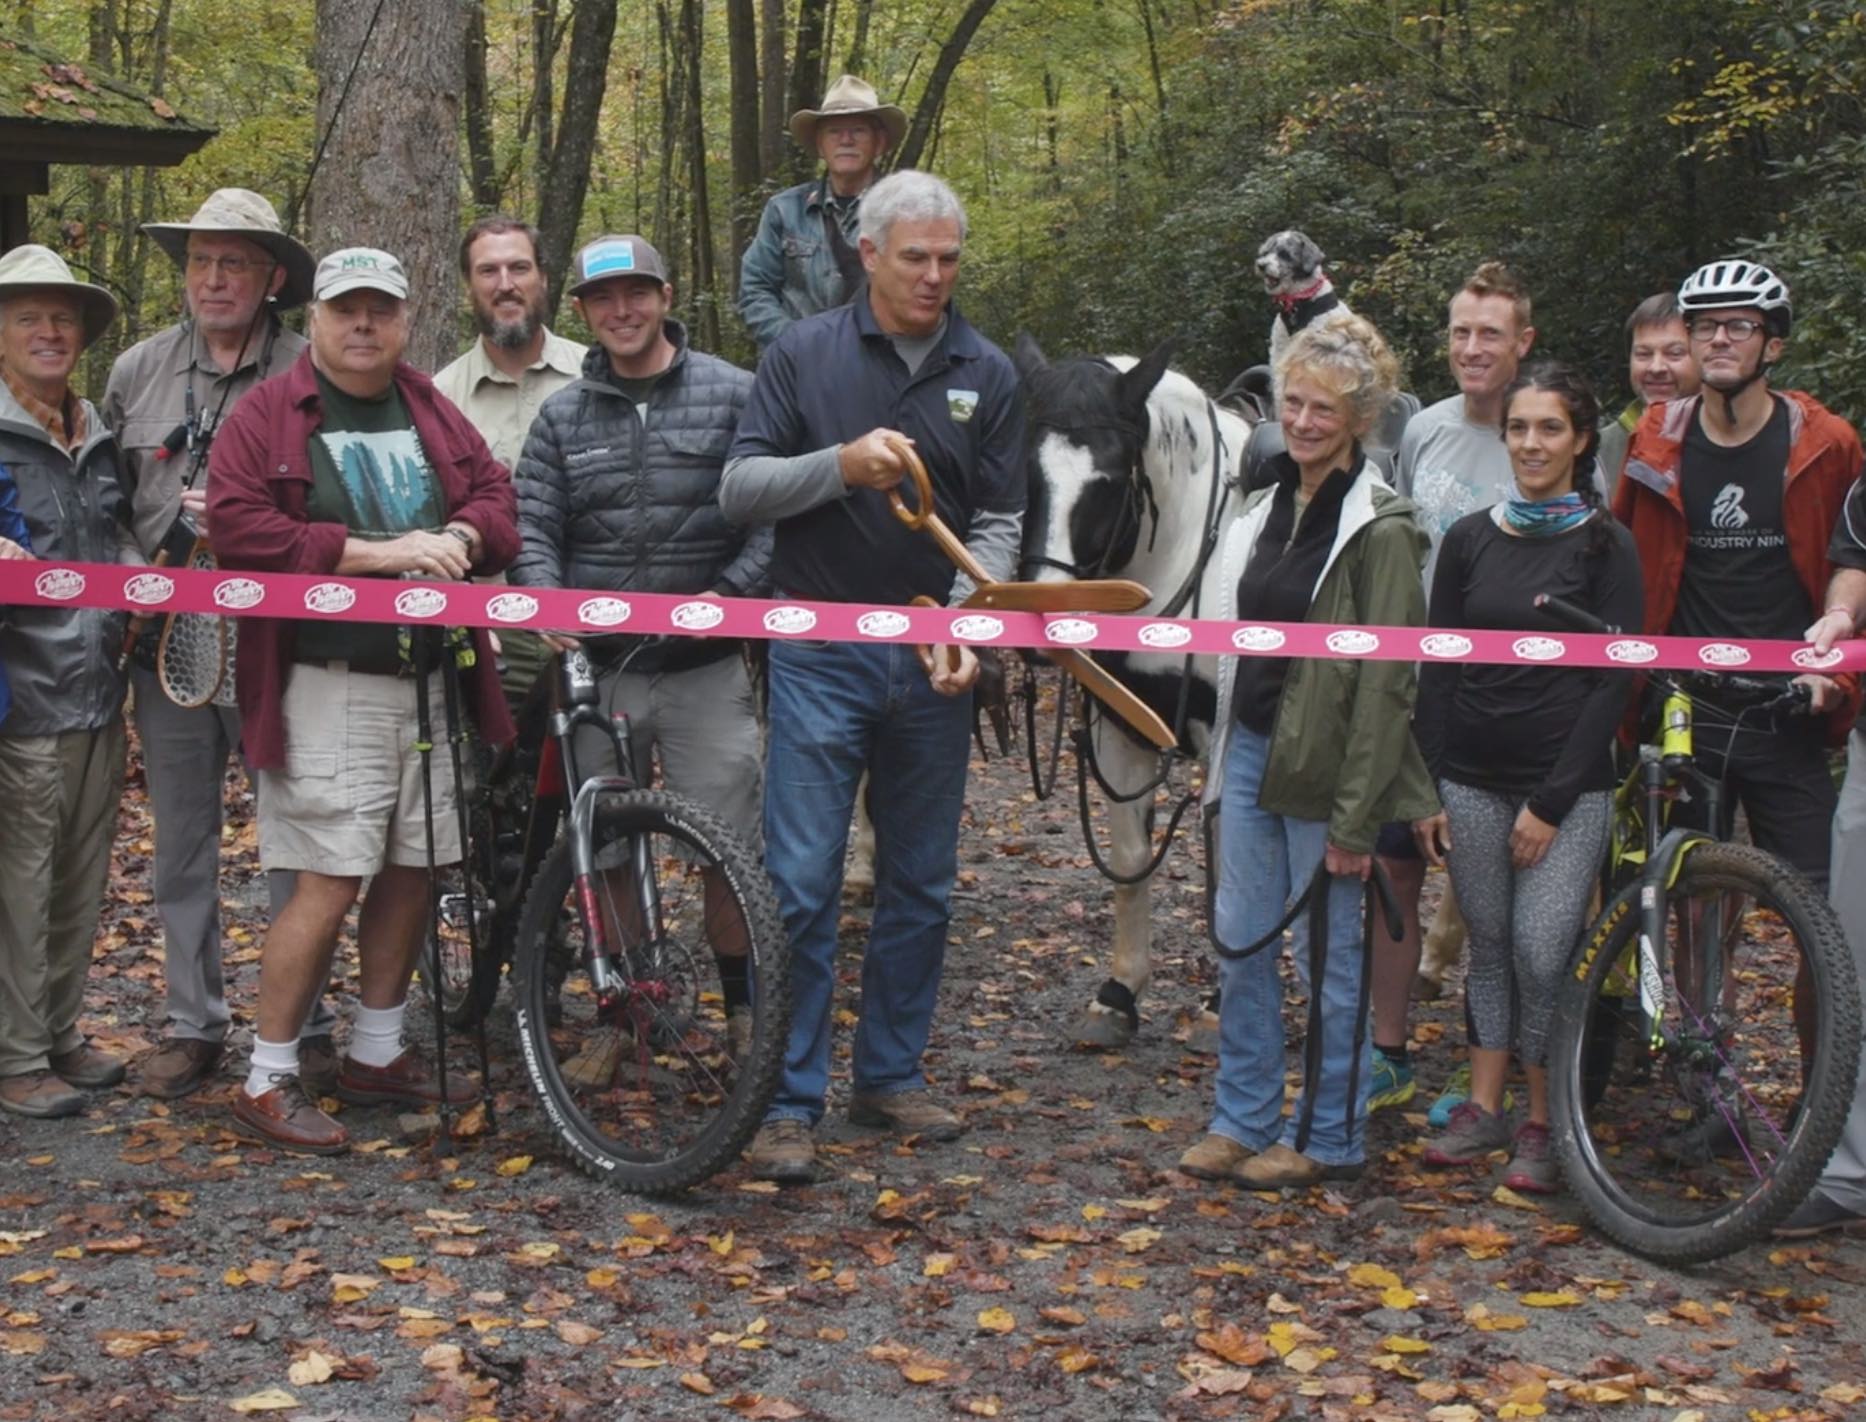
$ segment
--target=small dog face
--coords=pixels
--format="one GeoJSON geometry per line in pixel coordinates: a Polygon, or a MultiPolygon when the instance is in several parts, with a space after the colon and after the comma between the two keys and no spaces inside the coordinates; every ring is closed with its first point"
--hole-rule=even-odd
{"type": "Polygon", "coordinates": [[[1259,248],[1256,265],[1268,294],[1277,295],[1295,291],[1312,282],[1325,261],[1325,255],[1314,241],[1298,230],[1288,229],[1267,237],[1259,248]]]}

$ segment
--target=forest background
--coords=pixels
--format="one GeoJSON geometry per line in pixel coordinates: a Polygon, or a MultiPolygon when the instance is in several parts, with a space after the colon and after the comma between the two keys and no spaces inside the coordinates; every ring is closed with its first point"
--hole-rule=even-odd
{"type": "MultiPolygon", "coordinates": [[[[1774,263],[1793,287],[1798,325],[1781,381],[1804,386],[1857,422],[1866,412],[1866,22],[1855,0],[1434,0],[363,0],[0,0],[0,38],[24,38],[146,89],[220,134],[175,170],[55,168],[51,194],[32,200],[33,233],[123,295],[129,316],[88,359],[93,394],[116,351],[176,317],[177,273],[134,229],[143,220],[184,218],[216,186],[246,185],[270,196],[317,251],[357,240],[390,247],[408,260],[416,285],[417,363],[437,367],[471,335],[453,264],[456,235],[475,214],[504,209],[541,225],[549,269],[561,275],[577,242],[602,231],[642,231],[664,252],[697,343],[749,364],[754,351],[732,305],[740,255],[767,195],[814,170],[783,128],[840,71],[858,72],[912,116],[898,161],[941,173],[965,198],[973,225],[959,299],[970,317],[1001,344],[1028,328],[1052,354],[1141,349],[1174,334],[1182,367],[1211,386],[1265,356],[1270,309],[1250,264],[1262,236],[1295,225],[1321,242],[1337,286],[1390,337],[1426,399],[1449,392],[1441,340],[1445,297],[1479,259],[1498,255],[1522,270],[1535,294],[1539,349],[1590,369],[1610,409],[1625,397],[1622,322],[1632,305],[1711,257],[1733,251],[1774,263]]],[[[555,323],[582,336],[566,302],[555,323]]]]}

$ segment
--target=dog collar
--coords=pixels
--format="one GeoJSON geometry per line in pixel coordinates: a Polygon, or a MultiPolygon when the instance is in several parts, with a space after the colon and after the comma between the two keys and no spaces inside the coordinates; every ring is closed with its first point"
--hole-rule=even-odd
{"type": "Polygon", "coordinates": [[[1279,294],[1273,299],[1286,312],[1292,311],[1296,306],[1321,294],[1328,285],[1328,279],[1325,274],[1319,274],[1311,284],[1294,292],[1279,294]]]}

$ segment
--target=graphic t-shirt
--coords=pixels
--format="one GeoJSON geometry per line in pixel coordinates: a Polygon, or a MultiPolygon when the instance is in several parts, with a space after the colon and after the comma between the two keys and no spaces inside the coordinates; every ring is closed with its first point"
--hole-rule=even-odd
{"type": "Polygon", "coordinates": [[[1432,546],[1422,573],[1428,591],[1433,585],[1438,549],[1446,532],[1463,517],[1507,499],[1513,490],[1513,471],[1498,425],[1469,423],[1464,417],[1464,397],[1456,394],[1421,411],[1406,426],[1396,460],[1394,489],[1416,503],[1418,526],[1428,535],[1432,546]]]}
{"type": "Polygon", "coordinates": [[[1668,630],[1672,635],[1798,639],[1811,619],[1811,605],[1792,563],[1782,513],[1790,439],[1787,404],[1777,397],[1774,413],[1762,431],[1742,446],[1724,447],[1702,433],[1702,409],[1686,433],[1681,456],[1680,486],[1687,522],[1687,545],[1676,607],[1668,630]]]}
{"type": "MultiPolygon", "coordinates": [[[[355,537],[387,539],[417,529],[439,528],[444,521],[442,502],[433,471],[400,395],[393,385],[381,398],[363,399],[344,393],[319,374],[317,378],[323,413],[322,424],[312,437],[308,451],[313,480],[307,499],[307,520],[344,524],[355,537]]],[[[299,627],[294,655],[308,659],[345,659],[364,672],[393,672],[399,664],[398,633],[392,625],[304,622],[299,627]]]]}

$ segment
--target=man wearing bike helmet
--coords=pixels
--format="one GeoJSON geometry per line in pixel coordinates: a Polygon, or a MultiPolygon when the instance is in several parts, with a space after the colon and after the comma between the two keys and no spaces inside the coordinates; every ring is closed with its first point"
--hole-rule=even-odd
{"type": "MultiPolygon", "coordinates": [[[[1822,603],[1832,568],[1827,547],[1849,488],[1861,470],[1861,445],[1853,427],[1803,392],[1772,390],[1768,375],[1790,336],[1791,310],[1787,285],[1766,267],[1737,258],[1721,258],[1696,270],[1682,285],[1677,298],[1703,385],[1699,395],[1652,404],[1634,430],[1613,511],[1632,532],[1641,556],[1649,629],[1674,635],[1740,639],[1799,638],[1822,603]]],[[[1697,725],[1696,750],[1700,766],[1725,777],[1727,818],[1741,802],[1754,840],[1825,886],[1831,857],[1829,835],[1836,799],[1826,749],[1844,740],[1861,705],[1858,677],[1808,675],[1815,717],[1783,723],[1774,734],[1747,729],[1741,738],[1705,719],[1697,725]]]]}

